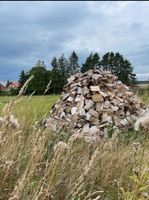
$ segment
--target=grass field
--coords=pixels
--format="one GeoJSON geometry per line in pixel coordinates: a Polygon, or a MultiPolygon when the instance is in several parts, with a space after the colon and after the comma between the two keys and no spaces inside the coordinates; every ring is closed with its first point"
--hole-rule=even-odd
{"type": "MultiPolygon", "coordinates": [[[[53,104],[58,100],[59,96],[57,95],[51,95],[47,96],[34,96],[30,97],[26,96],[22,98],[18,99],[18,100],[15,104],[12,109],[12,113],[18,118],[21,123],[26,123],[26,121],[34,122],[41,119],[43,117],[48,114],[53,104]]],[[[15,97],[4,96],[0,96],[0,115],[4,115],[3,114],[2,112],[6,104],[15,99],[15,97]]]]}
{"type": "MultiPolygon", "coordinates": [[[[21,125],[20,129],[15,129],[4,126],[0,127],[0,199],[5,200],[145,200],[149,199],[149,138],[148,133],[128,132],[110,140],[92,144],[86,142],[83,138],[78,135],[72,137],[67,130],[61,131],[56,134],[49,129],[45,129],[33,126],[34,122],[41,119],[50,111],[51,107],[60,96],[42,96],[24,97],[16,101],[9,112],[14,114],[21,125]]],[[[0,114],[6,116],[6,111],[2,112],[5,105],[11,101],[9,97],[0,97],[0,114]]],[[[147,93],[143,93],[140,98],[147,104],[149,103],[149,97],[147,93]]],[[[14,96],[10,98],[14,101],[14,96]]]]}

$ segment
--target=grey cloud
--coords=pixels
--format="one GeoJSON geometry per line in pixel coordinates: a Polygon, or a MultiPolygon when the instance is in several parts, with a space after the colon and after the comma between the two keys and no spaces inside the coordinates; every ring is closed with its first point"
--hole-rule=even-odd
{"type": "Polygon", "coordinates": [[[149,26],[149,2],[45,2],[39,1],[41,2],[0,2],[0,80],[4,79],[17,79],[19,73],[21,69],[28,69],[35,64],[38,59],[44,59],[48,67],[50,64],[50,60],[54,55],[58,56],[64,53],[67,57],[73,49],[78,52],[80,59],[80,63],[84,62],[86,56],[92,51],[98,51],[101,56],[107,51],[118,51],[121,53],[132,62],[136,73],[149,73],[149,64],[148,60],[149,48],[148,38],[149,26]]]}

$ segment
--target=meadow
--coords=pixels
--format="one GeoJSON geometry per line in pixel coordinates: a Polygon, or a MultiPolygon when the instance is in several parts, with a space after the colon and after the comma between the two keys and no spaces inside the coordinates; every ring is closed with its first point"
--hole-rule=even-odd
{"type": "Polygon", "coordinates": [[[3,110],[6,104],[10,102],[11,101],[15,101],[13,100],[17,99],[14,106],[12,108],[12,113],[18,118],[21,123],[26,123],[26,120],[32,122],[38,121],[49,113],[53,104],[58,100],[59,96],[57,95],[51,95],[49,96],[25,96],[18,99],[17,97],[13,96],[0,96],[0,115],[3,115],[3,110]]]}
{"type": "MultiPolygon", "coordinates": [[[[149,140],[148,133],[128,132],[115,137],[110,140],[92,144],[85,142],[84,138],[77,135],[73,138],[69,133],[69,129],[55,133],[48,129],[34,126],[35,122],[41,119],[48,114],[53,104],[60,97],[55,95],[43,96],[23,97],[19,98],[13,97],[0,97],[0,112],[2,117],[10,114],[14,114],[21,126],[19,129],[14,129],[4,125],[0,129],[0,199],[5,200],[93,200],[142,200],[149,199],[149,140]],[[15,101],[7,113],[4,107],[10,104],[10,100],[15,101]]],[[[148,93],[144,93],[139,97],[148,105],[149,99],[148,93]]]]}

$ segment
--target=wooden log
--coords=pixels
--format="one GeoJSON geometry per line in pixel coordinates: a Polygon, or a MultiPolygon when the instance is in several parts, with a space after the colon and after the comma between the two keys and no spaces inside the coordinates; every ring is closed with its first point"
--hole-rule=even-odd
{"type": "Polygon", "coordinates": [[[89,130],[89,134],[92,135],[98,134],[100,131],[96,126],[92,126],[89,130]]]}
{"type": "Polygon", "coordinates": [[[82,131],[83,134],[88,133],[89,133],[90,128],[89,127],[89,123],[88,123],[84,125],[82,131]]]}
{"type": "Polygon", "coordinates": [[[75,76],[72,76],[68,78],[67,81],[69,83],[73,82],[75,80],[75,76]]]}
{"type": "Polygon", "coordinates": [[[74,115],[77,113],[77,107],[72,107],[71,110],[71,114],[74,115]]]}
{"type": "Polygon", "coordinates": [[[98,79],[102,78],[102,75],[98,74],[93,74],[92,77],[94,80],[98,80],[98,79]]]}
{"type": "Polygon", "coordinates": [[[82,92],[81,86],[80,88],[78,85],[77,90],[77,94],[81,94],[82,92]]]}
{"type": "Polygon", "coordinates": [[[84,106],[85,110],[88,110],[93,107],[94,103],[92,100],[88,100],[88,101],[85,106],[85,108],[84,106]]]}
{"type": "Polygon", "coordinates": [[[95,104],[95,108],[98,113],[101,112],[101,103],[97,102],[95,104]]]}
{"type": "Polygon", "coordinates": [[[92,100],[95,102],[103,102],[103,98],[101,94],[93,94],[92,96],[92,100]]]}
{"type": "Polygon", "coordinates": [[[92,96],[88,93],[86,96],[86,98],[90,99],[91,97],[92,96]]]}
{"type": "Polygon", "coordinates": [[[98,117],[98,112],[92,109],[89,109],[88,113],[92,116],[96,117],[97,119],[98,117]]]}
{"type": "Polygon", "coordinates": [[[75,102],[79,102],[81,99],[81,95],[77,95],[75,99],[75,102]]]}
{"type": "Polygon", "coordinates": [[[110,104],[110,108],[114,111],[115,111],[115,112],[119,110],[119,107],[117,106],[113,106],[115,105],[110,104]]]}
{"type": "Polygon", "coordinates": [[[83,88],[82,92],[85,97],[88,93],[89,95],[89,90],[86,86],[84,87],[83,88]]]}
{"type": "Polygon", "coordinates": [[[71,91],[70,94],[70,96],[74,98],[76,95],[76,91],[71,91]]]}
{"type": "Polygon", "coordinates": [[[100,91],[100,90],[99,86],[90,86],[90,88],[92,92],[96,92],[100,91]]]}
{"type": "Polygon", "coordinates": [[[71,111],[71,107],[65,106],[64,109],[64,110],[68,115],[71,111]]]}
{"type": "Polygon", "coordinates": [[[79,111],[79,117],[80,115],[83,119],[84,118],[86,117],[86,113],[84,108],[80,108],[79,111]]]}
{"type": "Polygon", "coordinates": [[[104,103],[103,101],[103,109],[107,109],[110,108],[110,103],[107,99],[104,103]]]}
{"type": "Polygon", "coordinates": [[[84,118],[88,121],[90,121],[91,115],[88,113],[86,113],[86,118],[84,118]]]}
{"type": "Polygon", "coordinates": [[[125,118],[121,120],[120,119],[120,124],[124,126],[128,126],[129,124],[127,119],[125,118]]]}
{"type": "Polygon", "coordinates": [[[99,123],[99,122],[98,118],[91,116],[89,122],[90,120],[90,124],[94,124],[94,125],[99,123]]]}
{"type": "Polygon", "coordinates": [[[109,96],[104,92],[103,93],[100,89],[99,93],[104,97],[105,97],[109,96]]]}
{"type": "Polygon", "coordinates": [[[109,116],[108,117],[107,112],[103,112],[102,115],[102,122],[111,122],[111,116],[109,116]]]}
{"type": "Polygon", "coordinates": [[[69,93],[67,93],[62,96],[62,100],[66,100],[69,96],[69,93]]]}
{"type": "Polygon", "coordinates": [[[75,87],[80,86],[81,88],[81,83],[79,82],[75,83],[74,83],[70,85],[71,90],[74,86],[75,87]]]}
{"type": "Polygon", "coordinates": [[[69,102],[75,101],[74,100],[74,98],[70,96],[67,98],[68,103],[69,102]]]}
{"type": "Polygon", "coordinates": [[[61,112],[60,117],[60,119],[64,119],[65,115],[66,117],[65,112],[61,112]]]}

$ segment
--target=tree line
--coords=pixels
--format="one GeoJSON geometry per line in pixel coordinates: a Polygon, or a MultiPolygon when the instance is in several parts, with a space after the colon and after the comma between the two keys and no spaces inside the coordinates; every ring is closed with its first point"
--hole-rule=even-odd
{"type": "Polygon", "coordinates": [[[132,64],[119,53],[107,52],[109,53],[104,54],[102,58],[101,59],[99,55],[96,51],[96,53],[92,53],[86,58],[85,62],[81,65],[79,63],[79,58],[76,52],[74,50],[69,57],[70,58],[66,58],[63,53],[59,58],[55,57],[53,57],[52,61],[51,61],[49,69],[46,67],[44,61],[39,60],[34,67],[33,67],[28,71],[26,71],[22,70],[19,76],[19,80],[20,86],[21,88],[23,85],[29,77],[33,75],[34,77],[29,84],[26,91],[27,94],[32,94],[30,93],[36,92],[37,95],[40,95],[44,93],[45,89],[49,82],[50,80],[51,82],[50,88],[48,92],[49,93],[61,93],[63,87],[67,82],[67,78],[77,73],[81,72],[83,73],[91,69],[95,69],[110,70],[113,74],[117,76],[119,80],[128,85],[134,85],[136,82],[136,75],[133,70],[134,70],[132,64]]]}

